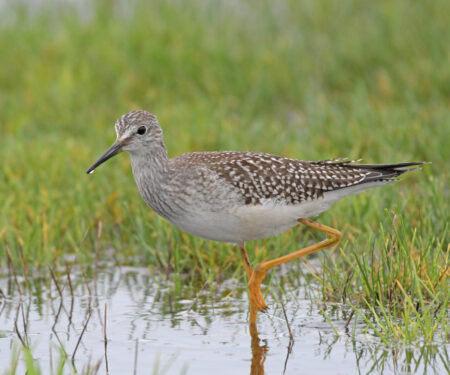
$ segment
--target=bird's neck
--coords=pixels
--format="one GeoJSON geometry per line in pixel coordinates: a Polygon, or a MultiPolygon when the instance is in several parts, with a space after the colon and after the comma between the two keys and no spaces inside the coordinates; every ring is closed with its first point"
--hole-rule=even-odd
{"type": "Polygon", "coordinates": [[[149,185],[149,188],[153,188],[157,185],[161,183],[167,173],[169,160],[166,148],[162,140],[160,142],[151,144],[148,148],[142,149],[137,152],[130,152],[130,155],[133,173],[137,184],[142,194],[141,185],[144,184],[149,185]]]}
{"type": "Polygon", "coordinates": [[[166,188],[168,184],[169,174],[169,160],[166,148],[162,140],[160,143],[153,143],[149,148],[136,153],[130,153],[132,168],[135,180],[141,195],[146,202],[155,212],[169,220],[171,217],[171,212],[167,208],[166,202],[170,199],[166,188]]]}
{"type": "Polygon", "coordinates": [[[144,200],[150,205],[149,200],[153,194],[154,195],[160,190],[166,176],[168,168],[168,157],[166,148],[162,140],[160,144],[151,144],[148,148],[142,149],[137,152],[130,152],[130,154],[132,169],[136,183],[144,200]]]}

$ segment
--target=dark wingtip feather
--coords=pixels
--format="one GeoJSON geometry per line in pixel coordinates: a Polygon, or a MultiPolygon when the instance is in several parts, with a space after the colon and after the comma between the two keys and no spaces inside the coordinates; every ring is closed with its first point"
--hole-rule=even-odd
{"type": "Polygon", "coordinates": [[[430,164],[430,162],[419,161],[421,162],[410,162],[391,164],[342,164],[342,167],[349,168],[349,169],[353,168],[363,170],[369,172],[361,183],[364,183],[376,181],[394,181],[396,177],[397,177],[407,172],[412,171],[418,169],[422,169],[419,166],[426,164],[430,164]]]}
{"type": "Polygon", "coordinates": [[[359,165],[352,165],[355,167],[365,169],[382,172],[388,174],[392,173],[396,175],[400,175],[407,172],[415,170],[421,167],[417,167],[425,164],[429,164],[429,162],[425,162],[421,161],[422,162],[411,162],[391,164],[359,165]]]}
{"type": "Polygon", "coordinates": [[[431,162],[419,161],[421,162],[407,162],[403,163],[387,164],[354,164],[351,166],[355,167],[359,167],[371,169],[386,169],[384,168],[391,169],[400,169],[412,166],[422,165],[427,164],[431,164],[431,162]]]}

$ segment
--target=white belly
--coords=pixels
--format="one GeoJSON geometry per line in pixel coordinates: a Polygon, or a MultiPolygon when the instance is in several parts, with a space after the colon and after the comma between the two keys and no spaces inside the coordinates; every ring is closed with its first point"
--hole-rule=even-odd
{"type": "Polygon", "coordinates": [[[358,185],[334,191],[324,193],[324,197],[313,201],[306,201],[296,205],[281,205],[269,200],[258,206],[247,205],[232,208],[218,212],[209,212],[205,210],[190,213],[178,218],[171,220],[174,225],[187,232],[206,239],[242,245],[247,241],[270,237],[282,232],[298,224],[298,219],[315,216],[327,210],[332,204],[346,196],[359,193],[369,188],[385,184],[392,181],[379,181],[371,183],[358,185]]]}
{"type": "Polygon", "coordinates": [[[264,205],[252,206],[246,206],[235,208],[220,212],[198,212],[171,220],[173,224],[184,231],[203,238],[218,241],[242,245],[244,242],[273,236],[286,230],[296,225],[299,218],[305,218],[317,215],[329,208],[330,203],[322,199],[314,202],[306,202],[296,205],[277,205],[268,201],[264,205]]]}

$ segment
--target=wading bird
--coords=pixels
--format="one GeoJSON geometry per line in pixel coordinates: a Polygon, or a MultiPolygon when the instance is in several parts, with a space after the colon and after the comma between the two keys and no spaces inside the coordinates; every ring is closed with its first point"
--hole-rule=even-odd
{"type": "Polygon", "coordinates": [[[400,175],[423,163],[417,162],[378,165],[356,164],[352,161],[337,159],[312,162],[292,159],[263,153],[226,151],[220,152],[197,152],[184,154],[169,159],[163,139],[163,133],[156,117],[147,111],[138,110],[122,115],[115,124],[117,140],[86,172],[91,173],[102,163],[122,151],[127,151],[130,155],[133,174],[141,195],[147,204],[158,214],[182,230],[202,238],[239,245],[247,277],[250,302],[250,324],[255,326],[258,310],[265,310],[267,306],[260,289],[261,283],[270,269],[287,262],[335,245],[340,241],[341,233],[337,230],[307,219],[326,211],[334,203],[343,198],[363,191],[370,188],[391,183],[400,175]],[[263,262],[252,268],[245,249],[245,242],[272,236],[291,228],[300,223],[328,234],[328,239],[279,258],[263,262]]]}

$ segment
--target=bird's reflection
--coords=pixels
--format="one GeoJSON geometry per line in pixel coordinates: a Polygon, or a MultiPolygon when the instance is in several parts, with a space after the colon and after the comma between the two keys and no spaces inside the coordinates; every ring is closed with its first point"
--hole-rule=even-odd
{"type": "Polygon", "coordinates": [[[259,337],[256,325],[250,323],[251,345],[252,359],[251,364],[250,375],[264,375],[264,364],[268,350],[267,340],[261,340],[259,337]]]}

